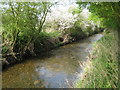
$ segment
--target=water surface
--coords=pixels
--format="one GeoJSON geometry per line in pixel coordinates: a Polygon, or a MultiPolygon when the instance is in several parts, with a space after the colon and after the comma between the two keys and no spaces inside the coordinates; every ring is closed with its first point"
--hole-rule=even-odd
{"type": "Polygon", "coordinates": [[[98,34],[94,35],[81,41],[76,42],[71,44],[66,45],[46,53],[43,53],[44,57],[31,58],[31,59],[19,64],[13,66],[6,70],[2,73],[3,82],[3,88],[64,88],[73,87],[77,79],[78,80],[80,77],[81,72],[82,74],[82,69],[81,65],[82,63],[87,61],[87,56],[89,56],[89,52],[91,52],[93,47],[92,46],[93,43],[100,39],[103,35],[101,34],[98,34]]]}

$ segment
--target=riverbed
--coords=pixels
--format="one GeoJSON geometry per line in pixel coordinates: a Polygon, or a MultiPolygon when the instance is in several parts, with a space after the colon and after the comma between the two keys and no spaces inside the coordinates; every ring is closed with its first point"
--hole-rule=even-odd
{"type": "Polygon", "coordinates": [[[42,53],[42,57],[40,56],[34,58],[30,58],[30,59],[23,62],[10,67],[2,73],[2,80],[3,88],[69,88],[74,87],[75,84],[78,79],[80,79],[80,75],[83,71],[82,63],[87,62],[88,59],[87,58],[93,50],[93,43],[100,39],[103,35],[101,34],[96,34],[94,35],[89,37],[83,40],[78,41],[61,47],[50,51],[45,53],[46,52],[42,53]]]}

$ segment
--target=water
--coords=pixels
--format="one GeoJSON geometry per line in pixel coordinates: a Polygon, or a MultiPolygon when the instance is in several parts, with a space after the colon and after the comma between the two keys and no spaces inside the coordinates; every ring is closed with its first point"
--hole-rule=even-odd
{"type": "Polygon", "coordinates": [[[19,64],[15,65],[14,66],[9,68],[2,73],[3,82],[3,88],[69,88],[74,86],[75,82],[79,79],[83,69],[82,68],[82,63],[87,61],[87,56],[89,56],[89,52],[91,52],[93,47],[92,46],[93,42],[95,42],[100,39],[103,35],[101,34],[97,34],[81,41],[76,42],[71,44],[66,45],[59,48],[46,53],[43,53],[43,57],[31,58],[31,59],[19,64]]]}

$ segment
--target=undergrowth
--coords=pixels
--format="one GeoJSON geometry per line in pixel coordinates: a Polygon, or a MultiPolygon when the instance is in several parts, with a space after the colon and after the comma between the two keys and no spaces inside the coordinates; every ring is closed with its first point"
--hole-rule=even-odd
{"type": "Polygon", "coordinates": [[[104,33],[104,37],[103,37],[98,41],[94,44],[94,48],[95,46],[93,53],[92,52],[92,57],[90,58],[91,62],[89,65],[89,67],[85,68],[85,71],[83,75],[79,81],[76,85],[77,88],[118,88],[118,66],[117,53],[118,47],[117,40],[117,36],[113,36],[116,34],[110,33],[104,33]]]}

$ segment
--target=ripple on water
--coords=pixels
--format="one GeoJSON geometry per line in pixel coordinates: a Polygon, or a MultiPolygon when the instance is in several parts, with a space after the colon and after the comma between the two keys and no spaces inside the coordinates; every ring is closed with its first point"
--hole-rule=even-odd
{"type": "Polygon", "coordinates": [[[75,42],[74,43],[63,46],[57,49],[55,49],[47,53],[44,58],[35,58],[14,66],[3,72],[2,77],[3,75],[3,87],[6,88],[36,88],[34,87],[38,88],[42,87],[42,88],[46,87],[47,88],[49,87],[54,88],[65,87],[69,87],[73,86],[74,82],[80,77],[80,73],[82,72],[82,67],[81,69],[82,63],[82,62],[86,61],[87,57],[88,55],[89,57],[89,51],[92,51],[92,43],[97,41],[98,40],[102,37],[102,34],[97,34],[81,41],[75,42]]]}

